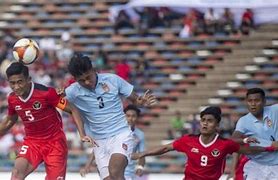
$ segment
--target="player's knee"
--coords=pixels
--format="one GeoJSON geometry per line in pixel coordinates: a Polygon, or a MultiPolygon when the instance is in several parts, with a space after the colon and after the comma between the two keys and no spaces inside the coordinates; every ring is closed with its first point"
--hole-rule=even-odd
{"type": "Polygon", "coordinates": [[[24,179],[24,175],[21,173],[20,172],[18,169],[14,168],[13,167],[12,173],[11,180],[23,180],[24,179]]]}
{"type": "Polygon", "coordinates": [[[115,168],[111,168],[109,171],[109,178],[112,180],[123,180],[124,178],[124,172],[120,171],[120,170],[115,168]]]}

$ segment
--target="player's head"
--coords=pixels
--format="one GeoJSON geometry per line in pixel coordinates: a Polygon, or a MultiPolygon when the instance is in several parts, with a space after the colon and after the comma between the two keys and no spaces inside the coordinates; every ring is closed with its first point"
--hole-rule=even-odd
{"type": "Polygon", "coordinates": [[[200,130],[201,134],[212,134],[216,132],[217,128],[218,127],[221,120],[221,109],[219,107],[215,106],[209,106],[200,113],[200,119],[201,117],[200,124],[200,130]]]}
{"type": "Polygon", "coordinates": [[[97,77],[96,72],[92,65],[92,62],[89,57],[78,53],[79,54],[75,54],[71,59],[68,65],[68,69],[71,74],[79,84],[85,88],[90,89],[94,89],[96,85],[96,83],[97,77]]]}
{"type": "Polygon", "coordinates": [[[14,62],[7,68],[6,73],[9,84],[14,93],[18,96],[23,96],[29,93],[29,92],[31,85],[31,79],[29,76],[29,72],[28,67],[19,62],[14,62]]]}
{"type": "Polygon", "coordinates": [[[264,90],[260,88],[251,88],[250,90],[249,88],[246,94],[246,102],[249,112],[253,114],[255,117],[259,116],[263,114],[263,109],[266,103],[265,94],[264,90]]]}
{"type": "Polygon", "coordinates": [[[140,116],[140,109],[139,109],[134,105],[128,105],[124,110],[124,111],[126,115],[127,121],[131,128],[131,129],[135,129],[134,128],[139,116],[140,116]]]}

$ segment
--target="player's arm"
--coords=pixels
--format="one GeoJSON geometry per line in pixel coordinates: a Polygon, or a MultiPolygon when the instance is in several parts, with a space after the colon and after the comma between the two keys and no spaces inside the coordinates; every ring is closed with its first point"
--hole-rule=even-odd
{"type": "Polygon", "coordinates": [[[244,135],[244,134],[239,131],[234,131],[231,138],[232,140],[240,144],[244,144],[249,143],[247,144],[252,143],[260,143],[256,138],[252,137],[248,137],[244,135]]]}
{"type": "Polygon", "coordinates": [[[142,158],[139,158],[137,165],[135,171],[136,169],[136,175],[140,177],[144,174],[145,159],[145,157],[140,157],[142,158]]]}
{"type": "Polygon", "coordinates": [[[1,121],[0,126],[0,135],[4,135],[17,121],[18,117],[16,113],[15,115],[8,115],[1,121]]]}
{"type": "Polygon", "coordinates": [[[62,99],[66,101],[64,107],[61,109],[64,111],[70,113],[73,117],[75,123],[77,127],[77,129],[79,133],[80,137],[83,142],[89,142],[94,144],[92,145],[97,145],[93,139],[91,137],[87,136],[86,135],[84,128],[84,127],[83,123],[82,118],[78,110],[75,106],[65,99],[61,98],[62,99]]]}
{"type": "Polygon", "coordinates": [[[164,145],[158,147],[151,150],[146,151],[139,153],[133,153],[132,158],[133,159],[135,160],[141,158],[148,156],[152,156],[161,155],[174,150],[173,145],[172,143],[164,145]]]}
{"type": "Polygon", "coordinates": [[[146,107],[154,105],[157,103],[157,99],[156,98],[150,91],[151,90],[147,90],[144,94],[143,96],[140,96],[134,91],[133,90],[131,94],[128,98],[132,103],[138,106],[146,106],[146,107]]]}
{"type": "Polygon", "coordinates": [[[240,146],[240,150],[239,148],[238,153],[247,154],[255,154],[263,152],[270,152],[277,151],[278,149],[277,147],[273,146],[264,147],[256,146],[240,146]]]}
{"type": "Polygon", "coordinates": [[[80,174],[82,177],[86,177],[84,176],[89,173],[90,169],[90,167],[95,158],[93,151],[89,156],[89,158],[85,165],[85,166],[80,169],[80,174]]]}
{"type": "Polygon", "coordinates": [[[232,156],[231,171],[229,175],[229,178],[227,179],[233,178],[234,180],[235,176],[236,170],[239,159],[240,154],[238,153],[233,153],[232,156]]]}

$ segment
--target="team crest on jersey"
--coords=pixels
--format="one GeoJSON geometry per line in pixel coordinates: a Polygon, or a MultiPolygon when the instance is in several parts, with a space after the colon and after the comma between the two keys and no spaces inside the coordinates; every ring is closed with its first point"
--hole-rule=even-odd
{"type": "Polygon", "coordinates": [[[265,119],[266,122],[269,128],[272,127],[272,120],[267,116],[265,119]]]}
{"type": "Polygon", "coordinates": [[[216,157],[220,155],[220,151],[217,149],[215,149],[211,152],[212,156],[216,157]]]}
{"type": "Polygon", "coordinates": [[[39,101],[35,101],[37,102],[34,102],[33,107],[33,109],[37,110],[41,109],[41,103],[39,101]]]}
{"type": "Polygon", "coordinates": [[[193,148],[192,147],[191,152],[198,153],[199,153],[199,149],[195,148],[193,148]]]}
{"type": "Polygon", "coordinates": [[[102,87],[102,88],[105,92],[109,92],[110,90],[109,86],[105,83],[100,83],[102,87]]]}
{"type": "Polygon", "coordinates": [[[127,144],[123,143],[122,146],[123,149],[127,151],[128,148],[127,144]]]}

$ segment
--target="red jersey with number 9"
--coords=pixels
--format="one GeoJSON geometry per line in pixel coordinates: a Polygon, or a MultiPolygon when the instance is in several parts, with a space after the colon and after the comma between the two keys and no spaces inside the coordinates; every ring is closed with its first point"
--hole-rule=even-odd
{"type": "Polygon", "coordinates": [[[63,133],[62,121],[61,117],[59,113],[56,109],[56,107],[63,109],[66,105],[67,101],[59,96],[56,92],[54,88],[47,87],[40,84],[36,84],[32,83],[31,90],[29,96],[25,99],[23,99],[12,92],[8,98],[8,115],[12,116],[17,114],[23,122],[26,136],[25,139],[52,139],[56,135],[62,132],[63,133]]]}
{"type": "Polygon", "coordinates": [[[217,134],[212,142],[208,144],[205,144],[201,141],[200,136],[192,135],[187,135],[178,139],[173,142],[173,148],[178,151],[186,153],[187,157],[187,162],[185,166],[185,180],[218,180],[224,171],[226,158],[226,154],[231,154],[238,151],[240,147],[238,143],[228,139],[219,138],[217,134]]]}

